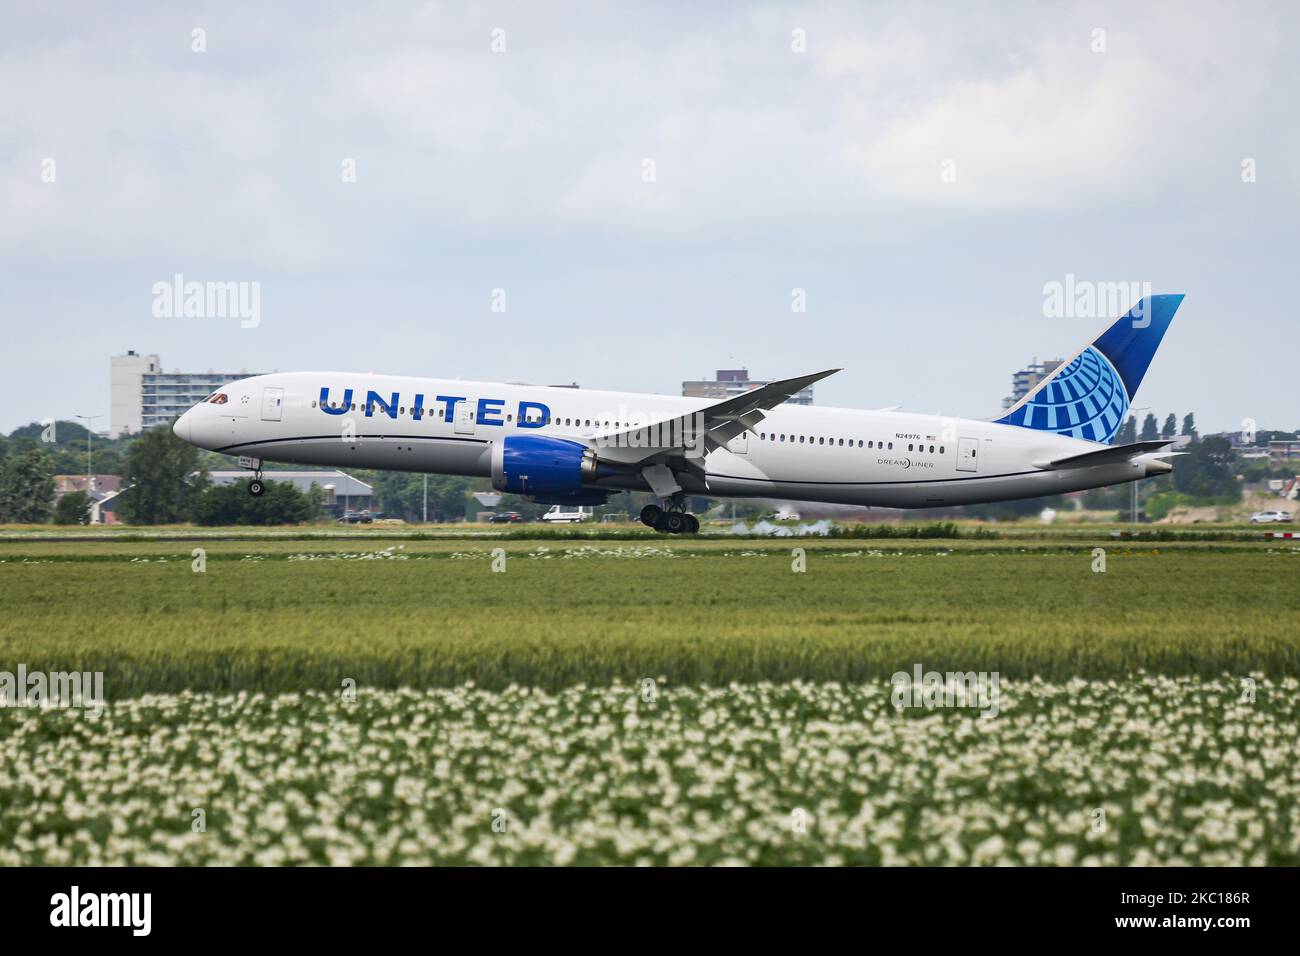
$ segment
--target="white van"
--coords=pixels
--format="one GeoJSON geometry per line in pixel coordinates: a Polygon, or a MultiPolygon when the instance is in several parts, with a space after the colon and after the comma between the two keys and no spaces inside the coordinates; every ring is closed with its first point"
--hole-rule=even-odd
{"type": "Polygon", "coordinates": [[[542,516],[541,521],[559,523],[575,523],[590,520],[593,515],[592,510],[577,506],[555,504],[542,516]]]}

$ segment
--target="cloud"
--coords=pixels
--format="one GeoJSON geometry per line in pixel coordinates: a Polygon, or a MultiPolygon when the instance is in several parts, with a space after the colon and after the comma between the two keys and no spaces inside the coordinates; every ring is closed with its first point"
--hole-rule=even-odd
{"type": "Polygon", "coordinates": [[[1040,214],[1139,202],[1224,160],[1205,144],[1237,132],[1241,108],[1277,82],[1288,52],[1278,41],[1283,8],[1256,8],[1252,19],[1227,17],[1215,6],[1165,8],[1015,7],[972,15],[954,6],[920,19],[911,5],[732,8],[671,14],[635,7],[562,19],[532,4],[482,9],[397,4],[361,8],[345,4],[247,10],[215,6],[156,18],[116,11],[15,23],[0,66],[6,116],[0,157],[0,249],[9,257],[120,263],[134,258],[209,261],[223,268],[319,271],[382,265],[413,232],[438,241],[452,237],[635,236],[685,241],[733,236],[758,227],[845,221],[936,207],[965,215],[1040,214]],[[190,29],[200,21],[208,32],[208,52],[190,52],[190,29]],[[58,183],[40,182],[40,163],[47,156],[58,161],[58,183]],[[357,183],[341,183],[340,164],[355,159],[357,183]],[[491,52],[491,30],[505,29],[506,53],[491,52]],[[1106,52],[1091,49],[1097,23],[1106,24],[1106,52]],[[806,30],[807,53],[790,49],[795,28],[806,30]],[[654,162],[655,182],[642,179],[646,159],[654,162]]]}

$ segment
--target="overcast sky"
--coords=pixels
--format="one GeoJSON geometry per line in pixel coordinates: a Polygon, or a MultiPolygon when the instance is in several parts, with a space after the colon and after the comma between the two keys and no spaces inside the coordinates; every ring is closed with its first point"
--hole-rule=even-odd
{"type": "Polygon", "coordinates": [[[1202,430],[1300,426],[1300,329],[1294,309],[1300,186],[1296,5],[1283,3],[1061,4],[454,4],[0,3],[0,320],[4,324],[2,430],[48,417],[109,412],[109,357],[129,349],[159,353],[167,369],[358,370],[677,393],[681,382],[732,365],[777,378],[840,365],[844,371],[817,386],[817,404],[904,409],[981,417],[995,413],[1015,371],[1033,358],[1072,354],[1105,320],[1045,315],[1046,283],[1132,282],[1187,296],[1134,405],[1196,415],[1202,430]],[[177,274],[196,281],[260,283],[260,319],[156,317],[153,286],[177,274]]]}

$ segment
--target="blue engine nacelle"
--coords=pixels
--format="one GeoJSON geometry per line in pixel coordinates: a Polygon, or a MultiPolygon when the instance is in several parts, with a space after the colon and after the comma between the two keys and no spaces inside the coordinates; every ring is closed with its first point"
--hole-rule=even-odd
{"type": "Polygon", "coordinates": [[[497,491],[523,495],[538,499],[548,499],[578,503],[577,499],[597,495],[604,501],[604,492],[583,487],[595,479],[598,467],[594,452],[582,443],[566,439],[536,436],[511,436],[497,443],[493,448],[491,468],[492,487],[497,491]]]}

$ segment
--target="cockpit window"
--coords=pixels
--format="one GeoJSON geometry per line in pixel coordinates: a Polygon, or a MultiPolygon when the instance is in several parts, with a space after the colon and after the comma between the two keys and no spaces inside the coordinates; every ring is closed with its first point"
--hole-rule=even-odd
{"type": "Polygon", "coordinates": [[[228,396],[224,393],[217,392],[213,394],[207,401],[207,403],[220,405],[228,403],[228,396]]]}

